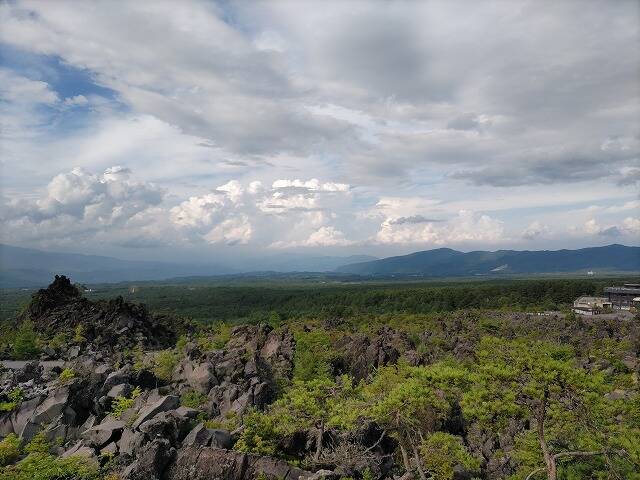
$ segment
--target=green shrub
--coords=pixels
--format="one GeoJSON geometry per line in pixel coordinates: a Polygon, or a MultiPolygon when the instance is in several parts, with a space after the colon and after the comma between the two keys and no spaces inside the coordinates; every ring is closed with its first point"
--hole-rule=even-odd
{"type": "Polygon", "coordinates": [[[84,325],[80,324],[78,324],[74,329],[74,334],[73,341],[76,343],[82,343],[86,341],[86,339],[84,335],[85,331],[85,329],[84,325]]]}
{"type": "Polygon", "coordinates": [[[309,332],[300,332],[295,335],[296,347],[294,361],[294,379],[297,380],[307,381],[315,379],[328,379],[332,377],[332,363],[337,356],[337,352],[333,349],[331,338],[328,332],[320,330],[309,332]]]}
{"type": "Polygon", "coordinates": [[[137,345],[133,351],[133,367],[134,371],[138,372],[146,368],[143,348],[141,345],[137,345]]]}
{"type": "Polygon", "coordinates": [[[174,351],[170,350],[164,350],[156,354],[154,360],[153,372],[156,376],[158,378],[166,382],[170,382],[173,375],[173,372],[178,362],[178,357],[174,351]]]}
{"type": "Polygon", "coordinates": [[[20,440],[18,436],[12,433],[4,438],[0,443],[0,466],[4,466],[14,462],[18,459],[21,453],[20,448],[20,440]]]}
{"type": "Polygon", "coordinates": [[[178,354],[181,355],[184,353],[184,350],[189,340],[187,336],[183,335],[181,335],[178,339],[176,343],[175,349],[178,354]]]}
{"type": "Polygon", "coordinates": [[[424,468],[431,476],[432,480],[452,480],[454,477],[454,467],[459,464],[467,469],[474,470],[479,468],[479,462],[467,452],[460,438],[444,432],[435,432],[425,439],[420,446],[424,468]]]}
{"type": "Polygon", "coordinates": [[[34,436],[32,440],[28,443],[24,449],[26,453],[38,453],[45,454],[49,453],[51,446],[47,440],[45,436],[44,432],[40,432],[34,436]]]}
{"type": "Polygon", "coordinates": [[[255,453],[261,455],[274,455],[277,450],[277,443],[280,436],[277,431],[276,418],[256,411],[252,411],[245,414],[243,421],[243,429],[238,440],[234,446],[234,449],[246,453],[255,453]]]}
{"type": "Polygon", "coordinates": [[[39,353],[38,342],[38,337],[33,327],[32,321],[25,321],[20,326],[17,331],[14,341],[12,351],[14,358],[19,359],[32,359],[39,353]]]}
{"type": "Polygon", "coordinates": [[[212,332],[198,336],[197,343],[200,349],[204,351],[223,349],[231,336],[231,325],[224,322],[215,325],[212,332]]]}
{"type": "Polygon", "coordinates": [[[183,406],[196,409],[202,406],[207,400],[207,396],[199,392],[191,390],[182,393],[180,401],[183,406]]]}
{"type": "Polygon", "coordinates": [[[60,350],[68,346],[69,342],[69,335],[64,332],[59,332],[51,338],[51,339],[48,343],[49,347],[55,350],[60,350]]]}
{"type": "Polygon", "coordinates": [[[20,405],[23,399],[24,394],[21,388],[15,387],[8,395],[8,402],[0,402],[0,412],[12,411],[20,405]]]}
{"type": "Polygon", "coordinates": [[[212,429],[219,429],[231,431],[235,430],[239,425],[240,419],[235,411],[232,410],[227,412],[222,420],[218,420],[210,419],[203,422],[206,427],[212,429]]]}
{"type": "Polygon", "coordinates": [[[63,384],[66,384],[71,382],[75,377],[75,372],[73,369],[69,368],[65,368],[60,374],[58,378],[59,382],[63,384]]]}
{"type": "Polygon", "coordinates": [[[123,413],[134,405],[136,399],[142,392],[140,388],[136,387],[133,391],[129,397],[119,396],[113,399],[111,406],[111,411],[112,415],[116,418],[120,418],[123,413]]]}
{"type": "Polygon", "coordinates": [[[0,480],[97,480],[99,477],[99,468],[98,463],[85,457],[73,456],[66,458],[59,458],[43,453],[33,453],[28,455],[25,459],[13,465],[0,469],[0,480]]]}

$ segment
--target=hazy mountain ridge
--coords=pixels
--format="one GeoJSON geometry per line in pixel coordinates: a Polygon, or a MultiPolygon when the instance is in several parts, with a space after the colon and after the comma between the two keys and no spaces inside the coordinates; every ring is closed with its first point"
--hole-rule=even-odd
{"type": "Polygon", "coordinates": [[[257,262],[231,266],[223,263],[183,264],[166,262],[126,260],[105,256],[70,253],[51,252],[0,244],[0,288],[45,286],[55,274],[64,274],[73,277],[74,281],[81,283],[112,283],[126,281],[147,281],[173,279],[191,277],[206,277],[271,271],[276,273],[291,272],[331,272],[343,265],[373,260],[377,258],[366,255],[356,255],[344,257],[332,256],[280,255],[261,259],[257,262]]]}
{"type": "Polygon", "coordinates": [[[631,247],[614,244],[609,246],[585,248],[576,250],[538,251],[519,251],[511,250],[462,252],[446,248],[417,252],[408,255],[391,257],[375,261],[358,263],[339,267],[337,272],[374,276],[397,275],[448,276],[556,273],[598,271],[640,271],[640,247],[631,247]]]}

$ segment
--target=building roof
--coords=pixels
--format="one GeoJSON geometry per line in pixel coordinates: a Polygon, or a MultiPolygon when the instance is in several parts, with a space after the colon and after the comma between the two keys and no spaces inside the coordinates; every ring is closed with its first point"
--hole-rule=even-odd
{"type": "Polygon", "coordinates": [[[608,299],[605,297],[597,297],[583,296],[576,299],[577,300],[573,303],[587,304],[600,303],[610,303],[608,299]]]}
{"type": "Polygon", "coordinates": [[[606,287],[604,290],[605,293],[628,294],[626,295],[640,295],[640,287],[606,287]]]}

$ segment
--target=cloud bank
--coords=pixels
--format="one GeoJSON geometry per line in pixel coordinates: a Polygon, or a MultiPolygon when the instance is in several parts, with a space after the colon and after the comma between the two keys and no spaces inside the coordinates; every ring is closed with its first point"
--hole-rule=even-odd
{"type": "Polygon", "coordinates": [[[206,245],[218,252],[242,249],[330,249],[381,254],[450,244],[462,248],[575,247],[614,241],[636,243],[634,222],[640,215],[638,205],[614,212],[637,200],[640,163],[640,96],[637,79],[640,61],[628,53],[640,40],[638,11],[636,1],[567,1],[541,5],[537,2],[279,2],[93,2],[25,0],[1,3],[0,127],[3,241],[39,246],[77,246],[86,249],[206,245]]]}

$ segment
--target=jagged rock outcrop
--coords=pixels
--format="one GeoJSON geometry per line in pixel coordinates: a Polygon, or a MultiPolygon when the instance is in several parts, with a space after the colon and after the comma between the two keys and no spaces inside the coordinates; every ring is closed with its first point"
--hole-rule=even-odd
{"type": "Polygon", "coordinates": [[[311,478],[312,474],[293,466],[282,460],[220,449],[210,448],[189,447],[181,449],[167,473],[167,480],[209,480],[213,478],[220,480],[251,480],[257,478],[261,475],[265,478],[271,480],[306,480],[311,478]]]}
{"type": "MultiPolygon", "coordinates": [[[[56,276],[52,284],[34,294],[30,303],[19,320],[30,319],[40,333],[51,336],[63,332],[78,332],[86,341],[86,345],[97,351],[120,352],[140,345],[148,349],[166,348],[174,345],[180,332],[188,328],[186,324],[177,319],[166,316],[150,314],[144,305],[126,302],[121,296],[110,300],[91,301],[82,297],[78,289],[64,276],[56,276]]],[[[78,350],[70,357],[74,357],[82,352],[78,350]]],[[[80,347],[74,344],[70,349],[80,347]]]]}
{"type": "Polygon", "coordinates": [[[216,350],[203,353],[194,348],[188,348],[188,354],[177,366],[173,376],[178,391],[193,390],[208,397],[207,410],[211,416],[224,418],[229,416],[242,414],[247,408],[253,407],[261,409],[274,400],[278,379],[290,378],[293,367],[295,344],[292,334],[287,329],[275,330],[266,325],[246,325],[233,328],[230,337],[224,350],[216,350]]]}
{"type": "Polygon", "coordinates": [[[404,332],[398,332],[389,327],[383,327],[377,331],[373,337],[362,334],[357,334],[350,336],[346,336],[337,342],[336,347],[340,353],[341,368],[348,372],[357,380],[364,379],[377,367],[396,363],[402,355],[406,355],[415,352],[415,345],[404,332]]]}

